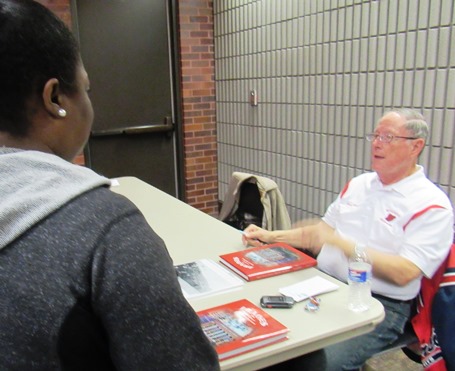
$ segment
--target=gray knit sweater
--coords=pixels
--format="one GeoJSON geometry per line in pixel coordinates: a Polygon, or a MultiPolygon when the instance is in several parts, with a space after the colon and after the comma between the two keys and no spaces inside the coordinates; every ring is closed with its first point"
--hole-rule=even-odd
{"type": "MultiPolygon", "coordinates": [[[[39,219],[37,197],[24,198],[24,186],[32,195],[34,186],[43,197],[42,180],[36,173],[25,182],[26,177],[16,177],[7,172],[2,157],[7,153],[11,160],[12,152],[0,148],[0,241],[8,241],[0,246],[0,370],[219,370],[217,355],[201,330],[198,318],[181,293],[172,263],[163,242],[151,229],[138,209],[126,199],[101,186],[109,182],[94,174],[83,174],[91,181],[84,180],[67,200],[56,207],[46,207],[39,219]],[[14,237],[9,220],[25,218],[27,223],[12,222],[14,226],[28,224],[28,228],[14,237]],[[12,202],[16,187],[17,211],[12,202]],[[9,197],[2,188],[8,182],[9,197]],[[16,178],[22,178],[21,184],[14,184],[16,178]]],[[[63,175],[51,159],[49,169],[44,164],[50,155],[46,155],[40,161],[48,176],[63,175]]],[[[50,186],[48,196],[54,200],[62,190],[50,186]]],[[[56,176],[62,184],[72,187],[74,174],[70,171],[70,184],[56,176]]],[[[62,167],[68,170],[77,166],[64,163],[62,167]]]]}

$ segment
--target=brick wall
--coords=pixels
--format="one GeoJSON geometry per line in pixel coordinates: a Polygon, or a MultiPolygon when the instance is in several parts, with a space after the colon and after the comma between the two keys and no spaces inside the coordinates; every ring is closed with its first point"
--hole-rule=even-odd
{"type": "MultiPolygon", "coordinates": [[[[178,0],[179,11],[182,83],[184,152],[184,174],[186,181],[186,199],[189,204],[211,215],[216,216],[218,212],[217,153],[216,140],[215,101],[213,25],[213,0],[178,0]]],[[[67,25],[71,26],[70,0],[36,0],[42,4],[48,7],[63,19],[67,25]]],[[[83,156],[79,155],[75,162],[83,164],[83,156]]]]}
{"type": "Polygon", "coordinates": [[[187,202],[205,212],[212,215],[216,215],[218,210],[217,158],[216,137],[215,102],[214,59],[213,28],[213,0],[179,0],[179,13],[181,60],[183,108],[183,121],[186,191],[187,202]]]}

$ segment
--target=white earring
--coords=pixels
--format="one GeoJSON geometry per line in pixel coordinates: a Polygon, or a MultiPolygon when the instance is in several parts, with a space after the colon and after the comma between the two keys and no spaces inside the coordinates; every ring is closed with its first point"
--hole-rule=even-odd
{"type": "Polygon", "coordinates": [[[58,111],[58,115],[61,117],[66,117],[67,113],[65,109],[61,108],[59,108],[58,111]]]}

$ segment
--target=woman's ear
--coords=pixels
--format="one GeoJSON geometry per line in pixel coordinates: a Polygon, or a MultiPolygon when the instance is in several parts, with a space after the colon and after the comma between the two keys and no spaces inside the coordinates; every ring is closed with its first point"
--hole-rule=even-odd
{"type": "Polygon", "coordinates": [[[42,93],[43,103],[45,109],[48,113],[54,117],[59,118],[64,118],[67,113],[65,109],[61,106],[62,102],[62,99],[59,86],[59,82],[57,78],[53,78],[48,80],[45,85],[42,93]]]}

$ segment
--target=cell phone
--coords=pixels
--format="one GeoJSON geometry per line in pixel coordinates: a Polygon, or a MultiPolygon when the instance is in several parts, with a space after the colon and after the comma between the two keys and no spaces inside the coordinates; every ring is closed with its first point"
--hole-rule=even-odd
{"type": "Polygon", "coordinates": [[[265,296],[261,297],[260,301],[260,305],[265,308],[292,308],[295,303],[294,299],[292,297],[280,295],[276,295],[278,296],[265,296]]]}

